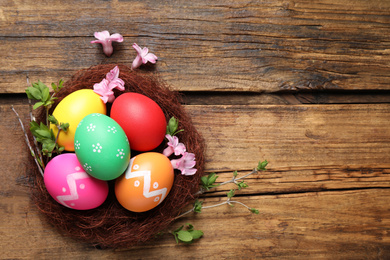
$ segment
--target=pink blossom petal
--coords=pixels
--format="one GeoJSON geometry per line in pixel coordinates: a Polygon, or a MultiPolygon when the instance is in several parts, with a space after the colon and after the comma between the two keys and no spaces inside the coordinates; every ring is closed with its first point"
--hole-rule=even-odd
{"type": "Polygon", "coordinates": [[[184,144],[179,142],[179,140],[177,136],[172,136],[168,134],[164,137],[166,137],[168,141],[167,146],[168,144],[168,148],[166,150],[167,156],[170,156],[173,152],[176,156],[184,154],[186,152],[186,148],[184,144]]]}
{"type": "Polygon", "coordinates": [[[97,38],[99,40],[104,40],[109,37],[110,37],[110,35],[108,31],[106,29],[105,31],[99,32],[95,32],[94,34],[95,38],[97,38]]]}
{"type": "Polygon", "coordinates": [[[174,153],[174,149],[170,146],[168,146],[168,147],[164,149],[163,154],[168,157],[174,153]]]}
{"type": "Polygon", "coordinates": [[[196,170],[196,169],[192,168],[194,167],[196,163],[194,154],[185,152],[182,156],[181,158],[177,159],[171,160],[171,163],[174,169],[176,169],[180,170],[182,175],[191,175],[195,174],[196,170]]]}
{"type": "Polygon", "coordinates": [[[111,55],[113,52],[112,41],[121,42],[123,41],[123,37],[120,34],[116,33],[110,36],[109,32],[107,31],[103,31],[101,32],[96,32],[95,31],[94,36],[99,40],[91,41],[91,43],[98,43],[102,44],[103,48],[103,52],[104,52],[106,56],[111,56],[111,55]]]}
{"type": "Polygon", "coordinates": [[[105,79],[104,79],[99,83],[94,84],[93,89],[94,92],[101,96],[101,100],[102,99],[104,103],[111,102],[112,102],[115,97],[114,96],[114,92],[108,88],[109,81],[105,79]]]}
{"type": "Polygon", "coordinates": [[[186,153],[186,148],[184,144],[183,143],[179,143],[174,149],[175,154],[176,156],[179,155],[184,154],[185,151],[186,153]]]}
{"type": "Polygon", "coordinates": [[[110,88],[108,89],[117,89],[123,91],[125,90],[124,83],[125,82],[121,79],[117,78],[110,82],[108,87],[110,88]]]}
{"type": "Polygon", "coordinates": [[[138,54],[141,54],[142,53],[142,49],[137,45],[139,44],[134,43],[132,47],[136,50],[138,54]]]}
{"type": "Polygon", "coordinates": [[[106,74],[106,79],[109,81],[111,81],[119,77],[119,70],[118,66],[116,66],[111,70],[110,71],[110,72],[106,74]]]}
{"type": "Polygon", "coordinates": [[[175,159],[171,160],[171,163],[174,169],[180,169],[181,167],[180,168],[181,162],[183,160],[179,159],[175,159]]]}
{"type": "Polygon", "coordinates": [[[145,57],[146,60],[154,64],[155,64],[158,58],[157,56],[152,53],[148,53],[145,57]]]}
{"type": "Polygon", "coordinates": [[[123,42],[123,36],[118,33],[114,33],[116,34],[112,34],[110,37],[110,40],[114,42],[123,42]]]}
{"type": "Polygon", "coordinates": [[[137,56],[132,63],[131,69],[135,69],[141,66],[142,64],[142,58],[139,56],[137,56]]]}
{"type": "Polygon", "coordinates": [[[182,171],[182,174],[187,176],[192,175],[194,175],[197,171],[197,169],[193,168],[191,169],[184,169],[186,170],[182,171]]]}
{"type": "Polygon", "coordinates": [[[152,53],[149,53],[149,49],[146,47],[142,48],[140,47],[135,43],[134,42],[133,47],[137,52],[137,55],[132,64],[132,69],[136,69],[137,68],[143,64],[146,64],[147,62],[156,63],[158,57],[152,53]]]}

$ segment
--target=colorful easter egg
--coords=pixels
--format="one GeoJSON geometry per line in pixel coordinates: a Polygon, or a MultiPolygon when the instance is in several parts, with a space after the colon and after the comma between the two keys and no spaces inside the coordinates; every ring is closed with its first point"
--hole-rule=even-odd
{"type": "Polygon", "coordinates": [[[113,103],[111,108],[110,117],[120,124],[125,132],[129,140],[130,145],[133,150],[140,151],[149,151],[154,149],[160,145],[164,139],[166,131],[166,119],[162,110],[156,102],[142,94],[134,93],[125,93],[117,97],[113,103]]]}
{"type": "MultiPolygon", "coordinates": [[[[63,100],[61,100],[54,110],[52,115],[61,123],[69,123],[69,128],[67,132],[61,131],[58,138],[58,143],[60,146],[64,146],[66,151],[74,151],[74,137],[77,126],[82,119],[89,114],[93,113],[97,113],[106,114],[106,105],[101,99],[99,95],[95,93],[90,89],[82,89],[73,92],[65,97],[63,100]]],[[[58,130],[55,125],[51,124],[50,127],[54,132],[55,135],[57,135],[58,130]]]]}
{"type": "Polygon", "coordinates": [[[130,160],[130,148],[128,140],[125,133],[118,123],[109,117],[102,114],[94,113],[88,115],[82,119],[77,128],[75,135],[75,140],[74,144],[77,157],[85,171],[89,174],[98,179],[105,180],[111,180],[120,176],[126,169],[130,160]]]}
{"type": "Polygon", "coordinates": [[[166,198],[172,187],[174,179],[174,170],[169,159],[162,154],[153,152],[146,152],[138,155],[132,158],[126,173],[116,180],[115,187],[115,192],[117,199],[122,206],[127,209],[134,212],[144,212],[154,208],[162,202],[166,198]]]}
{"type": "Polygon", "coordinates": [[[109,190],[107,182],[96,179],[86,173],[81,166],[74,153],[65,153],[67,154],[62,154],[55,157],[46,165],[44,173],[44,183],[50,195],[59,203],[70,208],[80,210],[86,210],[95,208],[101,205],[106,200],[109,190]]]}

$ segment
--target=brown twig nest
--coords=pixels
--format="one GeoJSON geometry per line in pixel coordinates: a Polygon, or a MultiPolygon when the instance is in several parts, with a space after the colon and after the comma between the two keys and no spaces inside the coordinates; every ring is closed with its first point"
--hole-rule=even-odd
{"type": "MultiPolygon", "coordinates": [[[[196,157],[196,163],[197,173],[192,176],[184,176],[175,171],[175,178],[173,186],[169,194],[161,204],[152,210],[142,213],[131,212],[122,207],[116,199],[113,187],[114,181],[109,182],[110,190],[108,197],[102,205],[95,209],[82,211],[67,208],[61,205],[50,196],[45,187],[43,179],[33,161],[31,159],[31,167],[37,170],[32,172],[34,183],[32,194],[34,202],[50,223],[57,227],[61,233],[89,243],[101,248],[127,248],[153,239],[159,232],[164,231],[189,203],[195,199],[195,194],[199,189],[200,179],[204,172],[204,141],[193,125],[190,118],[179,101],[179,94],[170,90],[165,84],[156,77],[147,72],[134,71],[125,65],[118,65],[120,72],[119,76],[125,83],[125,92],[136,92],[147,96],[153,100],[162,108],[167,120],[173,116],[179,120],[179,128],[185,131],[178,134],[180,141],[186,145],[187,151],[194,153],[196,157]]],[[[117,64],[105,64],[78,71],[69,81],[65,82],[63,89],[55,95],[59,97],[51,109],[54,110],[55,106],[67,95],[79,89],[92,89],[94,84],[100,82],[110,70],[114,68],[117,64]]],[[[38,121],[45,121],[45,114],[43,110],[37,117],[38,121]]],[[[165,147],[163,143],[157,150],[161,151],[165,147]]],[[[115,92],[116,97],[124,92],[115,92]]]]}

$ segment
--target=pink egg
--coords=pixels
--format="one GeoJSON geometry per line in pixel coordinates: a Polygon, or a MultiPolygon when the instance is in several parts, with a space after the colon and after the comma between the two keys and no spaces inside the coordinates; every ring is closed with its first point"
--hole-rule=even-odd
{"type": "Polygon", "coordinates": [[[106,181],[96,179],[86,173],[83,169],[74,153],[66,153],[54,157],[47,165],[44,172],[44,182],[49,193],[58,203],[70,208],[80,210],[86,210],[95,208],[99,206],[104,202],[108,195],[108,185],[106,181]]]}

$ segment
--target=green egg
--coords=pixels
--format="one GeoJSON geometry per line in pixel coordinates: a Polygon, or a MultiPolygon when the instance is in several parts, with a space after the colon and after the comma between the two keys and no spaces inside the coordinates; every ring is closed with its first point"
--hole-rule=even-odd
{"type": "Polygon", "coordinates": [[[103,114],[94,113],[88,115],[83,118],[77,127],[75,134],[74,144],[76,156],[85,171],[92,176],[101,180],[112,180],[118,178],[126,169],[129,164],[130,158],[130,145],[125,133],[118,123],[111,118],[103,114]]]}

